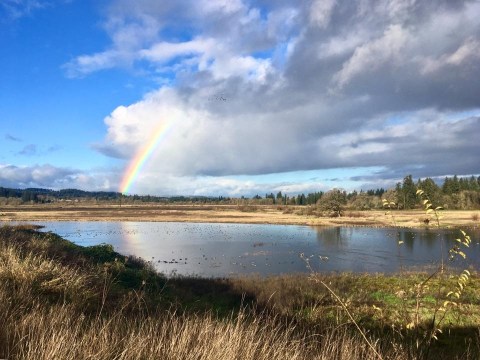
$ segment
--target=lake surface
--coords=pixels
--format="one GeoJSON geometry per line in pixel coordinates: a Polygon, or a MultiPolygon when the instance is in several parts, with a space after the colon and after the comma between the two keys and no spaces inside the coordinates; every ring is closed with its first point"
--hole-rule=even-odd
{"type": "MultiPolygon", "coordinates": [[[[220,277],[251,273],[267,275],[308,271],[300,254],[310,257],[315,270],[327,272],[338,271],[391,273],[406,268],[432,266],[440,262],[442,250],[446,258],[455,238],[459,236],[459,230],[420,230],[388,228],[343,227],[333,228],[286,225],[232,224],[202,223],[118,222],[40,222],[45,231],[51,231],[79,245],[85,246],[107,243],[113,245],[116,251],[126,255],[135,255],[152,262],[159,271],[168,275],[175,274],[220,277]]],[[[473,244],[467,251],[467,260],[446,263],[451,266],[480,268],[479,229],[469,231],[473,244]]]]}

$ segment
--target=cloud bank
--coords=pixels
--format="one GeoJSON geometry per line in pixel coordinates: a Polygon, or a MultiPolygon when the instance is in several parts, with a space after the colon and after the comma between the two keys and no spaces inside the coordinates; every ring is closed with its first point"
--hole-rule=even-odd
{"type": "Polygon", "coordinates": [[[64,66],[69,77],[83,77],[93,72],[119,67],[140,70],[161,84],[136,103],[119,106],[104,120],[108,131],[103,142],[95,145],[97,150],[108,156],[129,160],[148,140],[151,133],[162,122],[171,122],[171,130],[159,144],[138,181],[138,191],[173,191],[168,184],[187,183],[192,179],[225,179],[232,176],[248,175],[255,176],[296,171],[358,167],[381,169],[367,177],[369,182],[400,178],[409,172],[421,177],[480,173],[478,161],[480,126],[480,3],[476,1],[375,1],[371,0],[343,1],[215,1],[137,1],[117,0],[107,9],[104,27],[111,39],[111,45],[95,53],[80,55],[64,66]],[[159,179],[176,179],[163,182],[159,186],[159,179]]]}
{"type": "Polygon", "coordinates": [[[110,191],[112,188],[111,180],[115,185],[115,174],[111,172],[98,170],[93,173],[89,173],[79,170],[58,167],[48,164],[25,166],[18,166],[7,164],[0,164],[0,183],[2,187],[19,188],[43,187],[48,188],[59,189],[74,188],[86,190],[110,191]]]}

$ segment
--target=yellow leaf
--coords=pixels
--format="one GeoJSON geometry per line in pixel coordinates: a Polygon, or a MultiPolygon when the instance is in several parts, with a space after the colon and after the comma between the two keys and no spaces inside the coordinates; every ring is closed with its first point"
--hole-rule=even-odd
{"type": "Polygon", "coordinates": [[[445,307],[449,306],[450,305],[455,306],[458,304],[452,301],[445,301],[443,305],[445,307]]]}

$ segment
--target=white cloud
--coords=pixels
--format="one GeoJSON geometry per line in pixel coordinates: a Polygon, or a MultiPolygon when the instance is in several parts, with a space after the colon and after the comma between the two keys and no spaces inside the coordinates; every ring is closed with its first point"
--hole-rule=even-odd
{"type": "Polygon", "coordinates": [[[338,87],[342,88],[353,78],[358,75],[372,72],[387,62],[394,62],[402,56],[402,51],[409,37],[408,31],[404,29],[399,25],[394,24],[388,27],[385,31],[382,37],[358,46],[351,57],[343,64],[342,68],[338,73],[334,75],[334,81],[338,87]]]}
{"type": "Polygon", "coordinates": [[[264,83],[269,73],[273,73],[273,68],[269,59],[257,59],[251,56],[230,56],[219,56],[214,60],[209,69],[216,80],[223,79],[227,79],[234,76],[240,76],[248,80],[264,83]]]}
{"type": "Polygon", "coordinates": [[[452,53],[442,55],[438,58],[427,57],[420,60],[421,66],[422,66],[421,70],[423,74],[427,74],[432,73],[438,71],[447,66],[459,66],[464,65],[467,61],[474,62],[480,61],[480,42],[472,38],[469,38],[459,47],[452,53]]]}
{"type": "Polygon", "coordinates": [[[353,52],[357,47],[361,45],[365,38],[368,38],[365,33],[350,32],[347,34],[343,34],[331,38],[326,42],[321,44],[318,49],[318,56],[320,59],[337,56],[343,56],[353,52]]]}
{"type": "Polygon", "coordinates": [[[97,169],[89,173],[74,169],[68,168],[61,168],[48,164],[24,166],[19,166],[8,164],[0,164],[0,184],[4,187],[20,188],[41,187],[57,189],[74,188],[93,191],[116,191],[117,187],[118,177],[115,171],[110,170],[108,171],[97,169]]]}
{"type": "Polygon", "coordinates": [[[92,54],[86,54],[78,56],[62,66],[68,77],[82,77],[96,71],[104,70],[113,68],[117,66],[126,67],[131,67],[134,62],[143,58],[142,53],[144,47],[150,44],[157,39],[157,35],[162,26],[153,18],[147,14],[141,14],[135,20],[129,22],[120,17],[114,16],[107,20],[105,27],[106,31],[110,34],[112,41],[112,45],[106,50],[92,54]]]}
{"type": "Polygon", "coordinates": [[[311,23],[321,28],[326,28],[329,24],[333,9],[336,3],[336,0],[314,0],[311,5],[310,10],[310,17],[309,19],[311,23]]]}
{"type": "Polygon", "coordinates": [[[361,0],[356,2],[358,6],[358,15],[363,18],[368,18],[368,19],[392,22],[399,22],[408,21],[409,19],[415,11],[415,7],[421,7],[420,5],[421,1],[417,0],[387,0],[381,1],[361,0]]]}
{"type": "Polygon", "coordinates": [[[242,0],[202,0],[197,2],[198,10],[202,13],[206,15],[213,13],[218,12],[226,14],[231,14],[242,10],[244,7],[242,0]]]}
{"type": "Polygon", "coordinates": [[[226,196],[239,197],[244,196],[251,197],[257,194],[263,197],[267,193],[280,191],[291,196],[301,193],[305,193],[329,189],[328,185],[318,181],[310,181],[302,180],[294,182],[281,181],[279,182],[272,181],[266,182],[260,177],[251,177],[247,180],[238,178],[217,176],[213,177],[209,176],[184,176],[162,175],[160,184],[158,177],[153,174],[146,174],[144,173],[135,183],[130,191],[131,195],[137,192],[162,195],[183,195],[206,196],[226,196]]]}
{"type": "Polygon", "coordinates": [[[41,165],[20,167],[6,164],[0,164],[0,181],[8,186],[10,184],[17,184],[23,187],[40,186],[49,185],[64,177],[69,176],[73,173],[71,170],[61,169],[55,167],[51,165],[41,165]]]}
{"type": "Polygon", "coordinates": [[[101,70],[109,69],[114,67],[120,64],[121,54],[117,51],[113,50],[109,50],[104,52],[98,53],[91,55],[84,55],[80,56],[68,63],[63,66],[66,71],[67,77],[80,77],[101,70]]]}
{"type": "Polygon", "coordinates": [[[44,8],[48,6],[52,5],[50,1],[42,0],[3,0],[0,4],[0,9],[3,9],[6,13],[10,20],[15,20],[24,16],[30,15],[33,11],[44,8]]]}
{"type": "Polygon", "coordinates": [[[141,58],[155,62],[165,62],[170,60],[175,57],[196,54],[207,54],[211,53],[215,43],[213,39],[208,39],[204,40],[199,38],[189,41],[175,43],[169,42],[161,42],[154,44],[151,48],[147,49],[141,50],[139,54],[141,58]]]}

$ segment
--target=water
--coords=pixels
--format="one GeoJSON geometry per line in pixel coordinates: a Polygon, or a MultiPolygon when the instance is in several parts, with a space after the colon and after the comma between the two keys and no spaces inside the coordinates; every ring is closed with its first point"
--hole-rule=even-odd
{"type": "MultiPolygon", "coordinates": [[[[197,275],[209,277],[220,277],[251,273],[268,275],[309,271],[299,255],[303,253],[310,258],[313,268],[318,271],[384,272],[391,273],[399,270],[438,265],[443,251],[446,257],[459,232],[452,230],[422,230],[383,228],[345,227],[334,228],[282,225],[195,223],[125,222],[41,222],[45,227],[44,231],[52,231],[77,244],[85,246],[107,243],[113,245],[116,251],[126,255],[135,255],[152,262],[159,271],[168,274],[197,275]],[[400,239],[404,244],[398,245],[400,239]]],[[[467,252],[467,259],[447,264],[451,266],[480,268],[479,230],[470,231],[473,243],[467,252]]]]}

